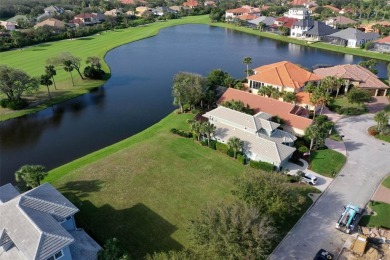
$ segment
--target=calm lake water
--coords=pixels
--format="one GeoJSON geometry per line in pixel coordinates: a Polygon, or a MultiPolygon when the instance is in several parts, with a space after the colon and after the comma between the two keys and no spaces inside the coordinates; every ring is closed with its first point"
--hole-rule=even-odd
{"type": "MultiPolygon", "coordinates": [[[[246,66],[242,63],[243,57],[248,56],[252,57],[252,68],[286,59],[309,68],[317,64],[327,64],[331,65],[361,62],[362,58],[320,50],[249,35],[231,30],[203,25],[183,25],[162,30],[157,36],[122,46],[110,51],[105,58],[111,68],[112,78],[100,89],[35,114],[0,123],[0,184],[14,181],[14,172],[24,164],[43,164],[49,169],[54,168],[135,134],[154,124],[173,111],[171,92],[172,79],[177,72],[184,71],[199,73],[205,76],[212,70],[220,68],[237,78],[245,77],[246,66]]],[[[386,77],[386,63],[378,62],[379,77],[386,77]]]]}

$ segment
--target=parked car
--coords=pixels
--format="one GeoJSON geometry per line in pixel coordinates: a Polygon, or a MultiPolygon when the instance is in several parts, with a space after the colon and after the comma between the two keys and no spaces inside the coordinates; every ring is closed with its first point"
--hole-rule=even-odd
{"type": "Polygon", "coordinates": [[[320,249],[317,253],[313,260],[327,260],[334,259],[334,255],[323,249],[320,249]]]}
{"type": "Polygon", "coordinates": [[[302,181],[311,185],[316,185],[317,181],[317,177],[310,173],[307,173],[302,171],[298,171],[297,174],[298,176],[302,177],[302,181]]]}

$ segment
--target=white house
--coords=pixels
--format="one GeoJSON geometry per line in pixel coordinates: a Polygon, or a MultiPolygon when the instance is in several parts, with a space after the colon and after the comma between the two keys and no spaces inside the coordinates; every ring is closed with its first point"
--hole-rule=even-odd
{"type": "Polygon", "coordinates": [[[226,144],[231,137],[236,137],[244,142],[244,146],[243,151],[248,158],[252,160],[266,162],[274,165],[278,171],[279,169],[287,163],[296,149],[293,146],[296,137],[294,135],[277,128],[281,125],[269,120],[273,116],[264,112],[260,112],[253,116],[227,108],[223,106],[219,106],[219,107],[206,113],[204,117],[208,118],[210,123],[214,124],[217,128],[214,134],[214,138],[218,141],[226,144]]]}
{"type": "Polygon", "coordinates": [[[302,19],[304,20],[299,20],[293,24],[293,25],[290,31],[290,36],[298,38],[298,37],[302,37],[304,34],[306,32],[311,28],[314,26],[314,21],[311,19],[302,19]]]}
{"type": "Polygon", "coordinates": [[[6,30],[11,31],[12,31],[16,29],[16,24],[12,22],[6,21],[0,21],[0,25],[4,27],[6,30]]]}
{"type": "Polygon", "coordinates": [[[331,34],[327,36],[323,39],[325,42],[338,45],[342,45],[347,47],[356,48],[367,42],[375,40],[379,38],[379,34],[375,32],[373,32],[365,33],[357,29],[353,28],[348,28],[332,34],[331,34]]]}
{"type": "Polygon", "coordinates": [[[310,14],[309,9],[305,8],[292,8],[287,11],[289,12],[284,13],[285,18],[286,17],[298,19],[300,20],[309,18],[310,16],[310,14]]]}

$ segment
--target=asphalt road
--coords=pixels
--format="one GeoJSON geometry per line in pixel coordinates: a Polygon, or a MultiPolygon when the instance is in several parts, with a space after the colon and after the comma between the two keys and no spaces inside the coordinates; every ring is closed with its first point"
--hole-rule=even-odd
{"type": "Polygon", "coordinates": [[[351,202],[362,207],[366,205],[383,178],[390,173],[390,144],[379,141],[367,134],[367,128],[375,124],[372,114],[354,117],[342,118],[337,122],[336,126],[340,134],[344,136],[344,140],[347,151],[347,160],[346,164],[338,176],[325,192],[307,212],[278,246],[270,257],[271,260],[290,259],[312,259],[321,247],[337,256],[349,235],[335,229],[335,225],[340,215],[344,210],[343,206],[351,202]]]}

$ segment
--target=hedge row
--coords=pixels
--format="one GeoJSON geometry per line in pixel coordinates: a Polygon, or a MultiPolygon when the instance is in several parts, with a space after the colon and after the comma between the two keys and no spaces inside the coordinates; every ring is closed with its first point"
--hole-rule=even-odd
{"type": "Polygon", "coordinates": [[[253,161],[251,160],[249,164],[252,168],[263,170],[269,172],[275,171],[274,170],[274,165],[266,162],[258,161],[253,161]]]}
{"type": "Polygon", "coordinates": [[[170,131],[172,132],[170,133],[176,134],[180,136],[188,138],[192,138],[193,136],[194,135],[190,132],[174,128],[173,127],[170,131]]]}

